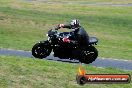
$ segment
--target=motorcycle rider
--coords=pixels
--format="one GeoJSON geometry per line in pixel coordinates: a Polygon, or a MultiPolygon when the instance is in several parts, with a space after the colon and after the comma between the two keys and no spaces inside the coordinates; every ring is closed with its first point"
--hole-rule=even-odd
{"type": "Polygon", "coordinates": [[[82,63],[87,63],[85,64],[91,63],[96,59],[98,55],[98,53],[97,49],[92,45],[95,44],[99,41],[95,38],[94,37],[92,41],[92,37],[89,37],[87,33],[82,26],[80,26],[79,20],[75,20],[77,19],[73,20],[68,24],[60,24],[48,31],[48,40],[44,41],[40,41],[40,42],[35,44],[32,49],[32,55],[37,58],[39,58],[41,59],[46,57],[50,55],[52,49],[55,57],[59,57],[61,59],[74,59],[78,60],[82,63]],[[73,31],[69,32],[66,32],[60,33],[57,31],[55,31],[62,28],[67,28],[73,31]]]}
{"type": "MultiPolygon", "coordinates": [[[[87,47],[89,43],[89,36],[82,26],[80,24],[79,20],[75,19],[71,21],[70,24],[59,24],[56,28],[55,26],[55,30],[57,30],[61,28],[66,28],[71,29],[75,36],[75,38],[78,43],[81,49],[81,47],[87,47]]],[[[63,38],[63,42],[67,42],[69,43],[73,40],[71,40],[67,38],[63,38]]]]}

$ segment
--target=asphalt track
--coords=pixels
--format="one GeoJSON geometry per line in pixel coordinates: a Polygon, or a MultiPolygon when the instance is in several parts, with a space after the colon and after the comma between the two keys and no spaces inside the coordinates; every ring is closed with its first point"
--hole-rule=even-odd
{"type": "MultiPolygon", "coordinates": [[[[104,68],[108,67],[121,69],[128,70],[132,70],[132,60],[127,61],[129,60],[122,60],[105,58],[98,58],[92,63],[91,64],[91,65],[99,67],[106,67],[104,68]]],[[[0,49],[0,55],[7,55],[18,56],[27,57],[34,58],[31,53],[30,51],[17,50],[7,49],[0,49]]],[[[63,62],[74,63],[79,63],[79,61],[77,60],[61,59],[60,59],[56,57],[55,58],[52,54],[49,56],[45,58],[48,60],[59,61],[63,62]]]]}

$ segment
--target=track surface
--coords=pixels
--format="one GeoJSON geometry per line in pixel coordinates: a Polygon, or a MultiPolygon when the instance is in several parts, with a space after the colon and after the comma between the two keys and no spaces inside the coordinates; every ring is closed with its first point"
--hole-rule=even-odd
{"type": "MultiPolygon", "coordinates": [[[[107,59],[103,58],[105,59],[101,58],[97,58],[95,62],[94,60],[93,64],[92,62],[91,65],[99,67],[106,67],[117,68],[127,70],[132,70],[132,60],[128,61],[127,60],[123,60],[109,59],[105,58],[107,59]]],[[[12,55],[16,56],[29,57],[33,58],[32,54],[30,53],[32,52],[20,50],[3,49],[0,49],[0,55],[12,55]]],[[[61,59],[60,59],[56,57],[55,58],[52,54],[45,59],[50,60],[65,62],[74,63],[79,63],[79,61],[77,60],[61,59]]]]}

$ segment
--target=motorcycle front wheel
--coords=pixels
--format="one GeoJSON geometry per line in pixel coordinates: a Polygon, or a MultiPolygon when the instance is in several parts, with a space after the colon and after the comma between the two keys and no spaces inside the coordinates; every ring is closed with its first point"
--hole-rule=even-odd
{"type": "Polygon", "coordinates": [[[43,43],[37,43],[33,46],[32,51],[32,55],[36,58],[37,58],[41,59],[46,57],[50,55],[52,49],[50,48],[48,44],[45,43],[47,42],[43,43]]]}

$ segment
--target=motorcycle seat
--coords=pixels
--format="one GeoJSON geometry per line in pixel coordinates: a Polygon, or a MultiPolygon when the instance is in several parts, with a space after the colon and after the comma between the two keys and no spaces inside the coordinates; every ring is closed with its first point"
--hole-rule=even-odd
{"type": "Polygon", "coordinates": [[[98,41],[99,40],[95,37],[90,37],[89,40],[89,44],[96,44],[98,41]]]}

